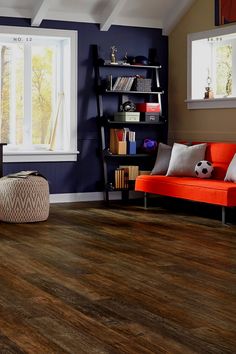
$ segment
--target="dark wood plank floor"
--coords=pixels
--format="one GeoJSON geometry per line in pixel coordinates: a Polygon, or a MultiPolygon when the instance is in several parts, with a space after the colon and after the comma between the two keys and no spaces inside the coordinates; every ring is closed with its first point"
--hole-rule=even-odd
{"type": "Polygon", "coordinates": [[[185,204],[173,205],[172,201],[167,201],[155,204],[145,211],[141,205],[125,205],[112,203],[109,209],[99,203],[80,203],[52,205],[49,219],[45,222],[32,224],[0,224],[0,353],[16,353],[51,354],[70,353],[74,354],[115,353],[143,354],[154,353],[186,354],[190,353],[215,354],[236,353],[236,224],[222,226],[216,210],[197,205],[185,204]],[[209,210],[213,211],[211,216],[209,210]]]}

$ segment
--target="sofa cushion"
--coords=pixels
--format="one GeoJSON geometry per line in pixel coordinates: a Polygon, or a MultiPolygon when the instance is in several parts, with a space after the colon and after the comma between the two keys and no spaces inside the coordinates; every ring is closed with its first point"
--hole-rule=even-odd
{"type": "Polygon", "coordinates": [[[228,167],[224,181],[225,179],[225,181],[234,182],[235,184],[236,180],[236,154],[235,154],[228,167]]]}
{"type": "Polygon", "coordinates": [[[137,177],[135,185],[135,190],[167,196],[181,198],[201,202],[226,206],[236,206],[236,187],[235,183],[216,180],[201,179],[189,177],[175,177],[143,175],[137,177]]]}
{"type": "Polygon", "coordinates": [[[192,146],[188,146],[184,144],[174,143],[171,155],[169,166],[167,172],[166,176],[176,176],[183,177],[190,176],[195,177],[195,166],[199,161],[204,159],[205,155],[205,152],[207,144],[206,143],[198,144],[192,146]]]}
{"type": "Polygon", "coordinates": [[[171,155],[172,146],[167,145],[159,142],[157,155],[154,167],[152,171],[151,170],[151,175],[165,175],[168,169],[169,164],[171,155]]]}
{"type": "Polygon", "coordinates": [[[208,142],[205,155],[205,159],[213,163],[214,168],[213,177],[215,179],[221,179],[223,180],[225,178],[228,167],[233,157],[236,152],[236,143],[208,142]]]}

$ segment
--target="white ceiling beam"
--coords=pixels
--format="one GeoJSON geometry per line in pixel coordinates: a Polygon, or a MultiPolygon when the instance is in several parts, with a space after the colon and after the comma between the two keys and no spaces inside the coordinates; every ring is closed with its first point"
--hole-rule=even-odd
{"type": "Polygon", "coordinates": [[[104,19],[105,20],[101,21],[100,28],[101,31],[108,31],[111,26],[112,25],[115,18],[116,18],[120,11],[123,7],[127,0],[116,0],[115,4],[107,10],[106,15],[105,13],[104,19]]]}
{"type": "Polygon", "coordinates": [[[40,26],[41,23],[45,17],[48,11],[49,5],[49,1],[51,0],[38,0],[35,7],[33,11],[33,15],[31,19],[31,26],[36,26],[36,27],[40,26]]]}
{"type": "Polygon", "coordinates": [[[163,26],[162,19],[150,19],[139,17],[120,17],[113,21],[113,25],[125,26],[130,27],[128,26],[139,27],[156,28],[160,29],[163,26]]]}

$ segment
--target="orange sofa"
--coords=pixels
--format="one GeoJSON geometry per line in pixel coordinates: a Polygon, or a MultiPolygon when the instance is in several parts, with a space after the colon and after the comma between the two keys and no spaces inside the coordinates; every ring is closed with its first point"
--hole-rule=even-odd
{"type": "Polygon", "coordinates": [[[236,151],[236,144],[232,143],[213,143],[207,143],[205,159],[213,163],[214,169],[213,175],[211,179],[204,179],[192,177],[177,177],[158,175],[141,175],[137,177],[135,184],[135,190],[144,192],[144,199],[145,207],[147,207],[147,197],[148,193],[180,198],[199,202],[203,202],[218,205],[222,207],[222,223],[225,223],[226,219],[226,207],[232,207],[236,206],[236,183],[224,181],[227,169],[236,151]]]}

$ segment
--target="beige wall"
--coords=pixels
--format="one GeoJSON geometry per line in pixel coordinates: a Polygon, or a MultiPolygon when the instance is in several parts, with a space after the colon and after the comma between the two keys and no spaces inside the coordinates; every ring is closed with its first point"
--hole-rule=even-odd
{"type": "Polygon", "coordinates": [[[188,110],[184,101],[187,97],[187,34],[216,28],[214,22],[214,0],[196,0],[191,8],[174,29],[169,36],[169,141],[171,142],[185,139],[189,141],[236,141],[236,109],[206,109],[188,110]]]}

